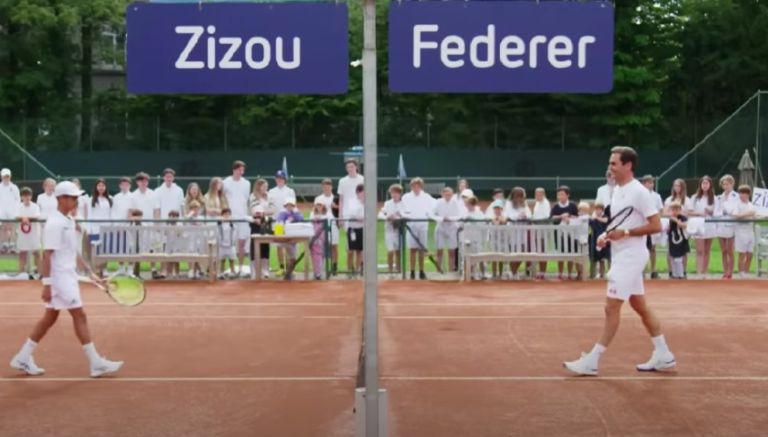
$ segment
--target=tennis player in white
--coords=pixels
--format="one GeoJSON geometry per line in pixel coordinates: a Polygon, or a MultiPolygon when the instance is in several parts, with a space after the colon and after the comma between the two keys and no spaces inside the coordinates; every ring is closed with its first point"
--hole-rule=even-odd
{"type": "Polygon", "coordinates": [[[582,355],[581,359],[563,363],[566,368],[579,375],[597,376],[600,357],[610,344],[618,330],[622,305],[626,300],[640,317],[653,342],[654,350],[649,361],[636,366],[638,371],[653,371],[673,368],[676,364],[675,358],[667,346],[659,321],[647,305],[644,294],[643,271],[650,255],[646,247],[646,236],[661,232],[661,224],[659,211],[655,205],[650,193],[634,176],[638,161],[638,154],[630,147],[614,147],[611,151],[609,166],[616,182],[611,201],[611,213],[615,214],[627,207],[633,207],[634,211],[618,228],[599,237],[597,243],[598,247],[604,247],[610,240],[611,244],[611,268],[608,274],[608,286],[605,310],[606,316],[602,338],[596,343],[590,353],[582,355]]]}
{"type": "MultiPolygon", "coordinates": [[[[13,368],[34,376],[43,374],[45,370],[37,366],[32,355],[37,345],[56,322],[61,310],[68,310],[72,317],[76,334],[90,363],[90,377],[98,377],[117,372],[123,365],[122,361],[110,361],[98,354],[92,341],[80,294],[76,269],[78,261],[77,250],[79,243],[76,237],[75,223],[70,215],[78,206],[78,199],[83,193],[73,182],[66,181],[58,184],[54,191],[59,206],[48,218],[44,229],[43,242],[44,253],[41,271],[43,285],[42,300],[47,304],[43,317],[37,324],[21,349],[13,358],[10,363],[13,368]]],[[[100,278],[93,276],[92,281],[101,282],[100,278]]]]}

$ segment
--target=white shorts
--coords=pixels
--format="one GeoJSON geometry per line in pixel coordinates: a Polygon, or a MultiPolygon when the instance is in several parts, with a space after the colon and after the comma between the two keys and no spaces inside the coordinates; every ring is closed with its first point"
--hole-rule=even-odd
{"type": "Polygon", "coordinates": [[[426,251],[428,250],[428,226],[423,224],[417,225],[413,224],[409,225],[410,231],[406,230],[407,240],[407,245],[409,249],[414,249],[426,251]],[[421,246],[416,240],[416,237],[421,242],[421,246]]]}
{"type": "Polygon", "coordinates": [[[219,259],[219,260],[223,260],[228,259],[233,260],[237,258],[236,255],[236,249],[233,245],[232,247],[219,247],[218,255],[219,259]]]}
{"type": "Polygon", "coordinates": [[[703,234],[695,237],[697,239],[704,240],[713,239],[717,237],[718,232],[717,228],[716,223],[705,223],[704,227],[703,234]]]}
{"type": "Polygon", "coordinates": [[[717,235],[719,238],[728,239],[735,237],[735,229],[733,225],[729,224],[719,223],[717,226],[717,235]]]}
{"type": "Polygon", "coordinates": [[[250,224],[245,222],[234,223],[235,237],[235,241],[248,241],[244,248],[244,253],[249,255],[251,243],[249,242],[251,238],[250,224]]]}
{"type": "Polygon", "coordinates": [[[651,241],[652,245],[657,246],[666,246],[667,244],[667,237],[666,233],[660,233],[656,234],[652,234],[651,237],[651,241]]]}
{"type": "Polygon", "coordinates": [[[734,252],[738,253],[753,253],[754,249],[755,241],[755,237],[754,233],[751,229],[748,231],[739,231],[735,232],[734,252]]]}
{"type": "Polygon", "coordinates": [[[638,253],[620,254],[619,256],[613,255],[611,261],[611,267],[607,275],[608,280],[607,293],[607,297],[626,301],[633,295],[644,295],[644,282],[643,273],[649,258],[649,253],[644,247],[642,253],[638,253]]]}
{"type": "Polygon", "coordinates": [[[338,226],[336,222],[333,222],[330,227],[331,230],[330,235],[330,244],[333,246],[338,246],[339,242],[339,231],[338,226]]]}
{"type": "Polygon", "coordinates": [[[73,284],[72,281],[66,281],[67,283],[60,286],[53,284],[51,285],[52,297],[51,302],[46,304],[46,308],[57,310],[66,310],[79,308],[83,307],[79,286],[76,279],[73,284]]]}
{"type": "Polygon", "coordinates": [[[458,240],[457,231],[455,227],[445,227],[437,226],[435,229],[435,242],[437,250],[443,249],[455,250],[458,246],[458,240]]]}
{"type": "Polygon", "coordinates": [[[388,252],[396,251],[400,249],[400,238],[398,230],[393,230],[387,229],[385,232],[385,241],[386,247],[388,252]]]}

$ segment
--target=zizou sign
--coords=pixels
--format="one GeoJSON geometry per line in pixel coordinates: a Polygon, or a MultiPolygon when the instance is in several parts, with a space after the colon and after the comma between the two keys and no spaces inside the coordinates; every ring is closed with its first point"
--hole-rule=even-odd
{"type": "Polygon", "coordinates": [[[389,16],[389,87],[393,92],[502,93],[609,93],[613,83],[614,6],[608,2],[540,2],[528,1],[468,2],[453,1],[449,2],[391,2],[389,16]]]}
{"type": "Polygon", "coordinates": [[[127,9],[127,90],[139,94],[248,94],[252,93],[339,94],[346,93],[348,85],[348,10],[345,3],[289,3],[267,4],[233,3],[189,4],[159,4],[133,3],[127,9]]]}

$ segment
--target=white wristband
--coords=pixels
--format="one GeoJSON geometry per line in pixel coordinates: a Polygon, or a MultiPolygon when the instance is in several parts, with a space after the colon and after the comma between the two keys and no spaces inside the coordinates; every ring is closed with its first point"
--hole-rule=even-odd
{"type": "Polygon", "coordinates": [[[46,278],[42,278],[42,282],[43,286],[50,286],[51,284],[51,278],[49,277],[44,277],[46,278]]]}

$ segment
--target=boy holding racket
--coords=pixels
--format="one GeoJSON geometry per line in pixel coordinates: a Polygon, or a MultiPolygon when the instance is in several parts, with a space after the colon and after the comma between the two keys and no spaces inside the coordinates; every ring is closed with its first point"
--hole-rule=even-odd
{"type": "Polygon", "coordinates": [[[634,176],[638,161],[638,154],[630,147],[614,147],[611,151],[609,165],[616,182],[611,201],[611,211],[615,218],[624,217],[623,213],[626,208],[629,213],[621,223],[609,223],[607,234],[602,234],[597,241],[598,248],[603,248],[610,240],[612,261],[611,268],[608,274],[608,287],[605,308],[606,316],[602,338],[595,344],[591,352],[574,361],[564,363],[565,367],[576,374],[597,376],[599,359],[611,342],[618,330],[622,305],[626,300],[640,317],[651,338],[654,348],[651,358],[647,362],[636,366],[637,371],[654,371],[673,368],[676,364],[675,358],[667,345],[658,320],[646,303],[644,295],[643,271],[650,255],[645,244],[645,237],[662,231],[659,211],[654,203],[650,193],[634,176]]]}
{"type": "MultiPolygon", "coordinates": [[[[99,355],[92,341],[79,290],[77,268],[78,261],[75,223],[70,214],[78,207],[78,199],[83,192],[70,181],[58,183],[54,191],[58,204],[58,209],[48,218],[43,235],[43,261],[41,271],[43,286],[42,299],[46,304],[46,309],[43,317],[37,324],[21,349],[13,358],[10,363],[13,368],[34,376],[43,374],[45,370],[37,366],[32,355],[36,347],[48,331],[56,322],[61,310],[68,310],[72,317],[76,334],[90,363],[90,374],[93,378],[117,372],[123,365],[123,361],[111,361],[99,355]]],[[[104,282],[93,274],[92,281],[99,283],[104,282]]]]}

